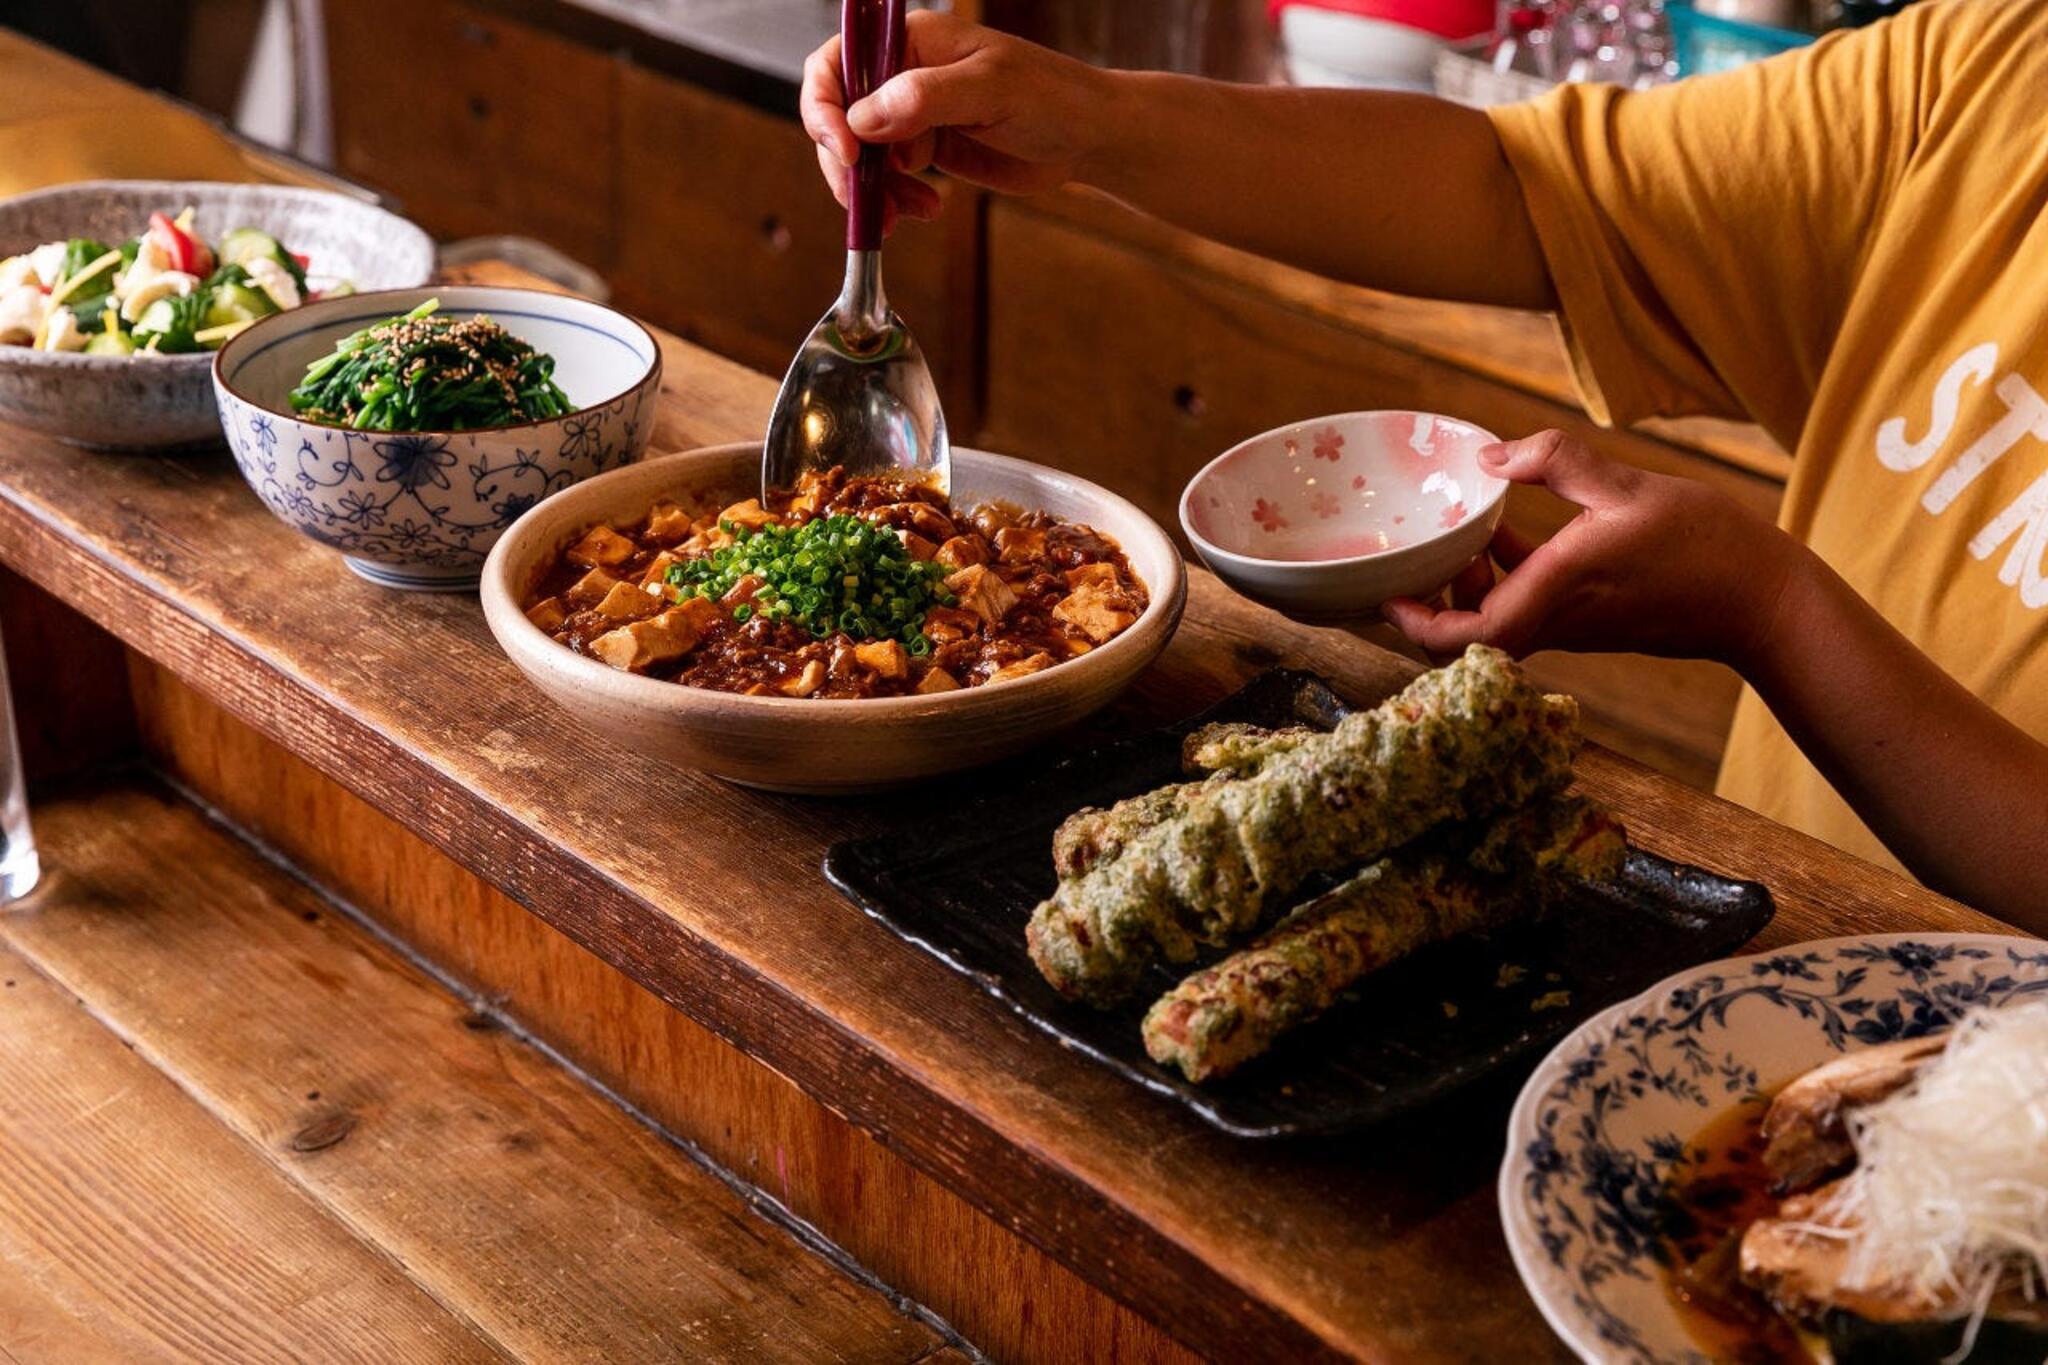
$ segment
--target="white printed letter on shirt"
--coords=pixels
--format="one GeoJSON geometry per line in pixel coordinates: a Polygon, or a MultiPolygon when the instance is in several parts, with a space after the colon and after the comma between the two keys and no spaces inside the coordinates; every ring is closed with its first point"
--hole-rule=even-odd
{"type": "Polygon", "coordinates": [[[2048,575],[2043,572],[2042,557],[2048,549],[2048,473],[2031,483],[2009,506],[1990,521],[1969,543],[1970,554],[1983,561],[2009,538],[2017,537],[1998,574],[2001,583],[2018,586],[2023,603],[2032,610],[2048,604],[2048,575]]]}
{"type": "Polygon", "coordinates": [[[1980,437],[1929,487],[1922,500],[1925,510],[1937,515],[1945,511],[1980,473],[2003,456],[2026,435],[2048,441],[2048,403],[2019,373],[2009,373],[2000,380],[1995,391],[2009,411],[1980,437]]]}
{"type": "Polygon", "coordinates": [[[1877,428],[1876,455],[1885,467],[1902,473],[1915,470],[1932,458],[1954,429],[1960,406],[1961,392],[1966,382],[1981,383],[1988,379],[1997,361],[1998,345],[1988,341],[1962,354],[1940,378],[1933,398],[1930,431],[1918,442],[1908,442],[1904,418],[1890,418],[1877,428]]]}

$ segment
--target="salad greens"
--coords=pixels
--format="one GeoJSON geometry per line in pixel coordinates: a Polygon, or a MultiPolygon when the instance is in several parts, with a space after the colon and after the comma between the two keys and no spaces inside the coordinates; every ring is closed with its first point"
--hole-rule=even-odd
{"type": "Polygon", "coordinates": [[[311,364],[302,383],[289,395],[293,411],[316,420],[359,429],[389,431],[451,431],[501,427],[564,415],[575,410],[553,378],[554,361],[482,314],[458,321],[438,315],[439,299],[429,299],[408,313],[364,328],[338,342],[334,351],[311,364]]]}
{"type": "MultiPolygon", "coordinates": [[[[193,235],[191,208],[173,218],[154,212],[145,233],[115,246],[86,236],[50,243],[0,261],[0,342],[100,354],[177,353],[215,348],[259,317],[301,305],[322,294],[309,286],[304,261],[263,230],[244,227],[226,233],[215,248],[193,235]]],[[[326,289],[327,295],[350,291],[343,283],[326,289]]]]}

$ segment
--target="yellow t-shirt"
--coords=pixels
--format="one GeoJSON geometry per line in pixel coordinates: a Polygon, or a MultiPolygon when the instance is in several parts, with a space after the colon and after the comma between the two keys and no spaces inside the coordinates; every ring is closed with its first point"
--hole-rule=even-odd
{"type": "MultiPolygon", "coordinates": [[[[1554,277],[1575,375],[1596,419],[1625,424],[1653,416],[1704,414],[1754,418],[1796,456],[1780,520],[1951,674],[2030,733],[2048,740],[2048,269],[2048,4],[2038,0],[1925,0],[1890,20],[1745,69],[1641,94],[1583,85],[1492,113],[1554,277]]],[[[1874,837],[1803,757],[1752,692],[1741,697],[1719,784],[1722,795],[1857,852],[1890,861],[1874,837]]]]}

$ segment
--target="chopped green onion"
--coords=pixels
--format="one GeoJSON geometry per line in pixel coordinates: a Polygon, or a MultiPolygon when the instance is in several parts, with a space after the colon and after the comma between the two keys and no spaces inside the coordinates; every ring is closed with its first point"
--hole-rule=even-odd
{"type": "Polygon", "coordinates": [[[914,640],[932,603],[953,600],[941,585],[945,567],[913,559],[901,539],[890,530],[842,515],[814,520],[795,527],[767,525],[750,532],[724,521],[734,542],[705,556],[671,566],[666,580],[687,595],[721,598],[744,576],[756,578],[752,607],[735,608],[733,618],[742,622],[757,614],[774,621],[786,621],[823,640],[838,630],[857,638],[914,640]]]}

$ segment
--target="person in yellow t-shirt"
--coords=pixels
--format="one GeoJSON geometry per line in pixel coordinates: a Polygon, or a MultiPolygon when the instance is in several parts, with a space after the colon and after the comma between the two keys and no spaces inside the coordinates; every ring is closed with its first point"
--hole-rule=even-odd
{"type": "Polygon", "coordinates": [[[1024,193],[1082,182],[1203,234],[1334,277],[1396,292],[1558,312],[1588,409],[1605,422],[1697,414],[1754,419],[1796,456],[1777,528],[1699,485],[1613,464],[1554,431],[1503,444],[1487,457],[1510,480],[1549,487],[1583,512],[1540,547],[1503,533],[1492,554],[1454,587],[1451,606],[1390,602],[1387,615],[1415,642],[1440,655],[1480,639],[1514,650],[1621,650],[1724,660],[1747,680],[1719,783],[1723,795],[1868,856],[1890,855],[1929,884],[2031,928],[2048,929],[2048,365],[2048,5],[2035,0],[1927,0],[1886,21],[1741,70],[1645,92],[1570,85],[1532,103],[1482,113],[1418,95],[1229,85],[1170,75],[1103,71],[942,14],[912,14],[905,72],[847,110],[833,40],[809,59],[800,108],[835,194],[861,139],[891,145],[890,215],[934,216],[939,197],[911,173],[930,167],[996,191],[1024,193]]]}

